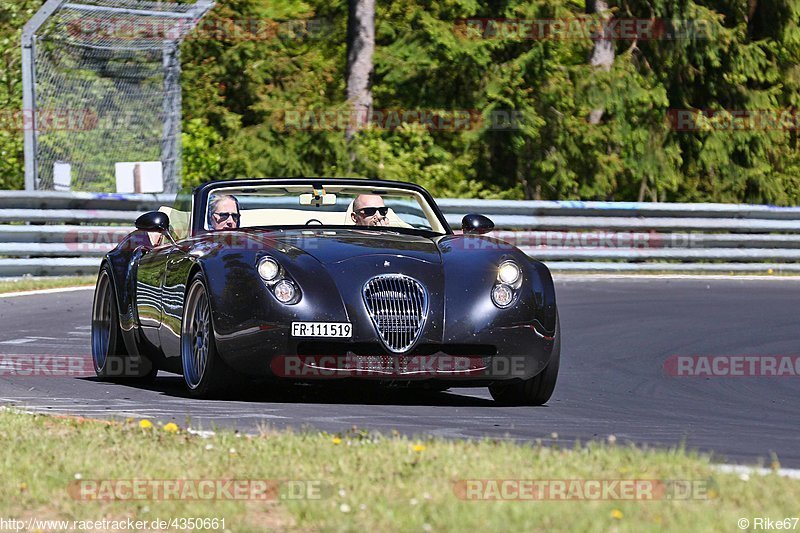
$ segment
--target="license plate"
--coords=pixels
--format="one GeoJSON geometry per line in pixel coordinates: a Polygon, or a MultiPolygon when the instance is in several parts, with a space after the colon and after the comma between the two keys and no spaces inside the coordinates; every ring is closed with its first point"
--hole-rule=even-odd
{"type": "Polygon", "coordinates": [[[351,323],[315,322],[292,322],[291,336],[296,337],[323,337],[350,338],[352,335],[352,327],[351,323]]]}

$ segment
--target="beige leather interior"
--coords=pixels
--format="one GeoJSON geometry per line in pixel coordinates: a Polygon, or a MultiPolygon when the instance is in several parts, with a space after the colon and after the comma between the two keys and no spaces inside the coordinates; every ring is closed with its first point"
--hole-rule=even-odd
{"type": "MultiPolygon", "coordinates": [[[[310,219],[317,219],[325,225],[356,225],[351,216],[353,204],[351,201],[345,213],[337,212],[318,212],[309,210],[281,209],[269,209],[271,208],[244,210],[241,213],[240,227],[305,225],[310,219]]],[[[387,217],[392,227],[412,227],[405,222],[390,208],[387,217]]]]}
{"type": "MultiPolygon", "coordinates": [[[[168,206],[161,206],[157,211],[164,213],[169,217],[170,223],[170,229],[174,239],[179,240],[188,237],[189,229],[189,213],[181,211],[177,211],[168,206]]],[[[164,244],[165,237],[160,233],[148,233],[151,244],[155,247],[164,244]]]]}
{"type": "Polygon", "coordinates": [[[263,209],[253,209],[241,211],[240,227],[305,225],[309,220],[314,219],[318,220],[326,225],[343,225],[343,214],[340,212],[318,212],[306,210],[282,209],[274,209],[267,208],[263,209]]]}

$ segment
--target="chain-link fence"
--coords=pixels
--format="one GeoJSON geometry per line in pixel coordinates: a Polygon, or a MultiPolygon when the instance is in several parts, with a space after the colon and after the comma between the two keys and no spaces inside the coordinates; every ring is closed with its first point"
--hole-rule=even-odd
{"type": "Polygon", "coordinates": [[[213,5],[212,0],[200,0],[195,3],[150,2],[135,0],[49,0],[26,26],[23,36],[24,104],[27,123],[25,140],[26,189],[110,192],[175,192],[180,185],[181,167],[181,132],[180,43],[213,5]]]}

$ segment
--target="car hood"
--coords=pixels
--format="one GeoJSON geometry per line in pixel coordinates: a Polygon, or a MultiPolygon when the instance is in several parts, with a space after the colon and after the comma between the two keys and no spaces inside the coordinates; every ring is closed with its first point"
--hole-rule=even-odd
{"type": "Polygon", "coordinates": [[[323,229],[318,230],[288,230],[271,233],[270,237],[285,245],[300,249],[314,257],[323,264],[338,264],[369,256],[389,255],[409,258],[432,264],[441,264],[441,254],[436,244],[432,239],[423,236],[387,231],[348,229],[323,229]]]}

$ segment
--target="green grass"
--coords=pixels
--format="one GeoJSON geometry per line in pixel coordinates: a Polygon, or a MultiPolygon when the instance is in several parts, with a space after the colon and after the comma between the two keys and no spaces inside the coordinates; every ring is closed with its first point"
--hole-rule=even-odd
{"type": "Polygon", "coordinates": [[[355,431],[337,436],[314,432],[292,433],[266,429],[254,437],[221,431],[207,440],[181,431],[171,434],[158,425],[142,430],[138,420],[110,424],[96,421],[28,415],[4,410],[0,412],[0,446],[3,450],[0,483],[0,517],[83,520],[131,518],[145,520],[191,517],[223,518],[229,531],[300,530],[454,531],[537,530],[574,531],[737,531],[737,519],[759,517],[782,518],[796,516],[800,499],[800,481],[769,475],[742,480],[738,475],[717,473],[707,458],[680,450],[658,451],[604,443],[568,447],[532,445],[523,446],[501,441],[470,442],[381,436],[355,431]],[[456,496],[454,483],[468,479],[608,479],[697,480],[710,489],[706,499],[647,501],[466,501],[456,496]],[[91,501],[72,499],[67,490],[77,477],[85,480],[178,479],[209,479],[318,480],[323,488],[321,499],[261,501],[165,501],[161,500],[91,501]]]}
{"type": "Polygon", "coordinates": [[[96,276],[68,276],[66,277],[26,277],[7,280],[0,280],[0,294],[5,293],[36,290],[67,287],[94,285],[96,281],[96,276]]]}

